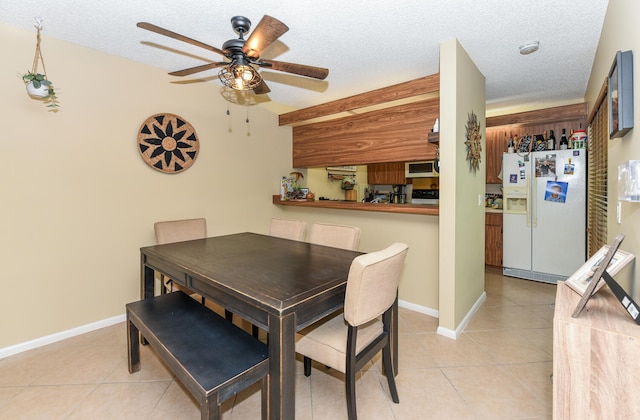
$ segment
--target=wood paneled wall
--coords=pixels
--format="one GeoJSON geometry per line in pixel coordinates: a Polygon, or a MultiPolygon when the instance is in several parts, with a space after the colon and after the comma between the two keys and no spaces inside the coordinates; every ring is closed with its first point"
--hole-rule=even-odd
{"type": "Polygon", "coordinates": [[[435,158],[436,145],[428,143],[427,135],[439,113],[439,98],[427,100],[378,110],[333,120],[293,127],[293,167],[318,167],[330,165],[354,165],[374,163],[411,161],[431,159],[435,158]]]}
{"type": "Polygon", "coordinates": [[[280,125],[293,125],[293,167],[299,168],[344,165],[362,165],[376,163],[398,162],[434,159],[436,154],[436,145],[428,143],[428,134],[439,116],[439,74],[429,76],[285,114],[280,115],[280,125]],[[316,122],[311,120],[330,116],[333,119],[316,122]],[[353,115],[344,116],[344,112],[352,112],[353,115]]]}

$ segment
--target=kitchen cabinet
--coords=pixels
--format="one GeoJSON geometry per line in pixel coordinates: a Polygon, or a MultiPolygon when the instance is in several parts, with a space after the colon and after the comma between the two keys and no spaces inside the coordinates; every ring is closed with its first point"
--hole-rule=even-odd
{"type": "Polygon", "coordinates": [[[397,185],[402,185],[406,184],[405,171],[405,166],[404,162],[394,162],[392,163],[380,163],[367,165],[367,182],[371,185],[380,185],[384,184],[397,185]]]}
{"type": "Polygon", "coordinates": [[[502,153],[507,152],[508,144],[508,137],[505,136],[505,130],[493,130],[491,131],[487,130],[486,135],[486,184],[501,184],[502,180],[498,176],[501,170],[502,164],[502,153]]]}
{"type": "Polygon", "coordinates": [[[437,146],[429,143],[427,136],[435,121],[439,116],[439,73],[406,82],[280,115],[279,125],[292,125],[292,159],[294,168],[307,168],[340,165],[364,165],[372,163],[429,160],[435,158],[437,146]]]}
{"type": "Polygon", "coordinates": [[[503,239],[502,235],[503,219],[502,213],[486,213],[485,218],[485,264],[491,266],[502,267],[503,239]]]}

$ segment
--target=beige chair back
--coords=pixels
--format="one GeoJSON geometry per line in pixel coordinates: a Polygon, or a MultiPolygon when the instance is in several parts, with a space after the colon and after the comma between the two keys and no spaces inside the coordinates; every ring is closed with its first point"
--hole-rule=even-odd
{"type": "Polygon", "coordinates": [[[347,282],[344,311],[344,318],[351,326],[358,326],[370,321],[381,315],[392,306],[396,298],[401,271],[408,251],[408,245],[401,243],[395,243],[385,249],[356,257],[351,264],[347,282]]]}
{"type": "Polygon", "coordinates": [[[300,241],[304,240],[307,224],[304,220],[295,220],[272,218],[269,233],[271,236],[300,241]]]}
{"type": "Polygon", "coordinates": [[[315,223],[311,226],[310,231],[309,242],[312,243],[327,246],[351,250],[357,250],[359,245],[361,232],[360,228],[351,226],[323,223],[315,223]]]}
{"type": "Polygon", "coordinates": [[[192,219],[156,222],[154,228],[157,244],[164,244],[206,238],[206,219],[201,218],[192,219]]]}

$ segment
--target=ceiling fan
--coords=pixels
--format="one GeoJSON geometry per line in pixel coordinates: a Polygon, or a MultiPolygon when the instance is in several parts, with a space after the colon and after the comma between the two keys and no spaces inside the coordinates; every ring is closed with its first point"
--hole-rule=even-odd
{"type": "Polygon", "coordinates": [[[235,16],[231,18],[232,29],[238,34],[239,38],[226,41],[220,49],[160,27],[146,22],[137,23],[138,27],[200,47],[224,56],[229,61],[215,62],[168,73],[175,76],[185,76],[215,68],[222,67],[218,75],[223,84],[235,90],[252,90],[257,94],[265,94],[271,91],[255,68],[265,68],[304,76],[322,80],[328,76],[329,70],[323,68],[259,58],[262,51],[276,40],[289,29],[285,24],[272,17],[265,15],[251,33],[248,39],[244,39],[251,26],[250,20],[242,16],[235,16]]]}

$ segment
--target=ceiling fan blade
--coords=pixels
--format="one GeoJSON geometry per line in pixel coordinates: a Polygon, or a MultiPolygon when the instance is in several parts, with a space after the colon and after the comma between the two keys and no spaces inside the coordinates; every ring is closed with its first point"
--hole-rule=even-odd
{"type": "Polygon", "coordinates": [[[218,67],[224,66],[230,63],[225,62],[215,62],[189,68],[182,70],[171,72],[170,71],[169,75],[176,76],[185,76],[204,71],[218,67]]]}
{"type": "Polygon", "coordinates": [[[265,14],[262,19],[251,33],[244,46],[243,47],[243,52],[249,57],[256,58],[260,56],[261,52],[283,34],[289,30],[288,26],[276,19],[265,14]]]}
{"type": "Polygon", "coordinates": [[[259,65],[274,70],[286,72],[323,80],[329,75],[329,69],[317,67],[271,60],[260,60],[259,65]]]}
{"type": "Polygon", "coordinates": [[[255,88],[253,90],[254,93],[257,94],[266,94],[270,92],[271,92],[271,90],[263,79],[259,85],[255,88]]]}
{"type": "Polygon", "coordinates": [[[223,51],[217,48],[212,46],[193,39],[160,27],[147,22],[138,22],[137,26],[144,29],[169,37],[203,48],[221,55],[224,55],[223,51]]]}

